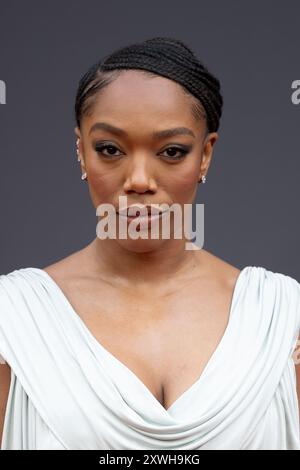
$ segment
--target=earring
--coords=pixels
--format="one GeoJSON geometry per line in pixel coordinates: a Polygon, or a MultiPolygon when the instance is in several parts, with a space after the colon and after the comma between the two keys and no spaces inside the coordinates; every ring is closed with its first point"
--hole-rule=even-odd
{"type": "Polygon", "coordinates": [[[204,183],[206,182],[206,176],[204,175],[203,174],[198,182],[199,184],[201,180],[203,184],[204,183]]]}
{"type": "Polygon", "coordinates": [[[88,173],[84,172],[81,177],[82,181],[83,180],[87,179],[87,174],[88,173]]]}
{"type": "Polygon", "coordinates": [[[76,142],[76,147],[77,159],[79,163],[81,160],[79,150],[79,137],[76,142]]]}

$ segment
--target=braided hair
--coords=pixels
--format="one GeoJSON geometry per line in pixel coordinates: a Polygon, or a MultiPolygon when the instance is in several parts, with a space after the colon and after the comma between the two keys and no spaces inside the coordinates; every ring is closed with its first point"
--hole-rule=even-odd
{"type": "Polygon", "coordinates": [[[118,49],[90,67],[80,80],[75,101],[75,120],[79,129],[82,117],[90,113],[94,100],[95,94],[117,78],[124,69],[138,69],[146,75],[155,77],[162,76],[173,80],[181,85],[184,92],[193,97],[192,112],[196,119],[205,118],[207,132],[218,131],[220,118],[222,113],[223,100],[220,90],[220,81],[208,71],[206,67],[200,62],[189,47],[179,40],[167,37],[155,37],[150,39],[118,49]]]}

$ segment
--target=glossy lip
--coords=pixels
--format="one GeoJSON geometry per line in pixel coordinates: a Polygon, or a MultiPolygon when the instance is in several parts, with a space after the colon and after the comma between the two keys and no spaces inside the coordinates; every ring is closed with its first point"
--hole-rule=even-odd
{"type": "Polygon", "coordinates": [[[142,221],[145,220],[151,220],[158,219],[164,213],[162,212],[161,212],[157,214],[149,214],[145,216],[141,215],[131,216],[126,215],[128,214],[119,214],[120,216],[125,218],[129,220],[133,220],[138,219],[142,221]]]}
{"type": "Polygon", "coordinates": [[[139,223],[143,226],[147,225],[150,226],[152,222],[153,223],[161,219],[170,210],[165,210],[167,211],[160,211],[159,213],[152,215],[148,214],[147,216],[138,215],[134,216],[127,216],[127,213],[123,214],[119,213],[118,215],[126,220],[128,224],[134,221],[135,222],[139,223]]]}
{"type": "Polygon", "coordinates": [[[144,220],[150,219],[148,220],[155,219],[156,219],[162,216],[167,211],[163,211],[156,214],[152,214],[152,216],[149,212],[148,215],[144,216],[145,215],[134,215],[130,216],[125,213],[126,214],[123,214],[119,213],[120,216],[127,219],[133,220],[137,219],[144,220]]]}
{"type": "Polygon", "coordinates": [[[133,204],[129,206],[121,209],[117,212],[117,213],[122,216],[129,217],[127,218],[133,219],[137,217],[140,217],[144,219],[151,218],[160,214],[164,212],[159,207],[159,205],[152,204],[152,205],[133,204]],[[139,211],[143,213],[146,209],[147,210],[148,216],[140,215],[142,214],[132,215],[128,215],[129,211],[134,213],[135,212],[139,211]]]}

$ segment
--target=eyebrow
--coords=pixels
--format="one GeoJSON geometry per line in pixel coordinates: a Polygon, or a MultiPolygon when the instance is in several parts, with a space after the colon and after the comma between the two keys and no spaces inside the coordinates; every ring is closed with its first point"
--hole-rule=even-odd
{"type": "MultiPolygon", "coordinates": [[[[189,135],[195,137],[195,135],[193,131],[186,127],[178,127],[174,128],[158,131],[152,132],[152,138],[155,139],[166,138],[175,136],[180,135],[189,135]]],[[[97,130],[104,130],[116,135],[123,137],[129,137],[126,131],[112,125],[108,123],[102,122],[97,122],[90,128],[89,134],[97,130]]]]}

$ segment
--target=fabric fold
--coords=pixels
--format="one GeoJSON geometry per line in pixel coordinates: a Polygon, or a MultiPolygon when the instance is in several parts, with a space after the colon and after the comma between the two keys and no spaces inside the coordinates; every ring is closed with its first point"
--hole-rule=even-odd
{"type": "Polygon", "coordinates": [[[0,353],[11,367],[12,375],[2,440],[2,449],[204,449],[231,449],[240,450],[287,449],[300,450],[299,414],[293,354],[300,331],[300,284],[292,277],[255,266],[247,266],[240,271],[233,295],[228,325],[221,340],[197,381],[166,410],[137,376],[98,342],[74,310],[63,292],[45,270],[32,267],[18,269],[0,277],[0,353]]]}

